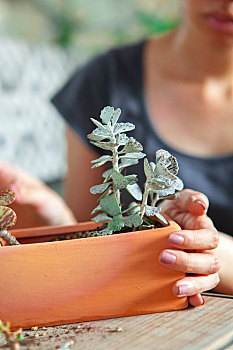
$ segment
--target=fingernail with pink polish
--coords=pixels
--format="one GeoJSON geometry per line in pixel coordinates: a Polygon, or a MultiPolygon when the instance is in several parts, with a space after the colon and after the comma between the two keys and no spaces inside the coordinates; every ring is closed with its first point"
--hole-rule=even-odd
{"type": "Polygon", "coordinates": [[[182,246],[184,242],[184,237],[183,237],[180,235],[173,233],[169,235],[168,240],[169,243],[176,246],[182,246]]]}
{"type": "Polygon", "coordinates": [[[197,203],[202,206],[203,210],[206,210],[207,208],[205,204],[200,200],[199,199],[195,199],[194,202],[197,203]]]}
{"type": "Polygon", "coordinates": [[[176,293],[178,297],[180,297],[187,296],[190,290],[191,289],[189,284],[187,283],[183,283],[185,284],[181,284],[176,287],[176,293]]]}
{"type": "Polygon", "coordinates": [[[159,257],[160,262],[164,264],[171,265],[175,263],[176,261],[176,256],[173,254],[169,252],[168,252],[165,251],[160,254],[160,259],[159,257]]]}

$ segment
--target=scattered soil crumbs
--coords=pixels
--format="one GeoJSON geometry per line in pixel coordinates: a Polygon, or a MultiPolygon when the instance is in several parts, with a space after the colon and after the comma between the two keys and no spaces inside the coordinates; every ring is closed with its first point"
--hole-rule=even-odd
{"type": "MultiPolygon", "coordinates": [[[[37,349],[50,350],[58,349],[63,350],[75,349],[79,348],[78,344],[83,343],[85,338],[91,340],[95,336],[101,337],[101,339],[105,339],[113,334],[119,334],[125,331],[120,327],[105,327],[100,325],[100,324],[88,322],[88,324],[83,323],[52,327],[39,327],[35,326],[28,330],[23,331],[22,334],[24,338],[20,343],[20,350],[33,350],[37,349]]],[[[0,349],[10,349],[4,339],[0,339],[0,349]]]]}

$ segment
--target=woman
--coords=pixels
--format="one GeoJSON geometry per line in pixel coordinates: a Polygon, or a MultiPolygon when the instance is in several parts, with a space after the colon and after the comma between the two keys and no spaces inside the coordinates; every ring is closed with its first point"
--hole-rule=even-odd
{"type": "MultiPolygon", "coordinates": [[[[18,202],[33,213],[42,223],[73,223],[75,219],[86,220],[95,204],[93,196],[88,194],[91,186],[102,182],[102,169],[90,171],[90,161],[97,157],[96,150],[85,143],[87,135],[93,128],[89,120],[90,115],[96,117],[104,106],[109,105],[122,108],[122,119],[136,124],[135,138],[142,143],[149,158],[153,160],[155,150],[162,148],[166,149],[176,157],[180,165],[179,176],[183,179],[186,188],[193,188],[197,191],[184,190],[178,199],[162,203],[163,210],[179,223],[183,230],[169,236],[171,249],[161,252],[160,262],[173,269],[188,272],[188,276],[177,282],[172,289],[177,296],[187,295],[191,304],[195,306],[203,305],[203,300],[199,292],[214,288],[219,282],[218,271],[220,267],[219,259],[223,261],[220,273],[221,281],[216,290],[225,293],[233,293],[233,273],[228,269],[233,262],[232,258],[233,242],[232,237],[220,233],[220,243],[218,249],[218,234],[212,222],[206,215],[208,200],[200,191],[207,194],[211,202],[209,213],[218,229],[233,235],[233,222],[230,216],[233,209],[232,198],[233,142],[232,136],[233,124],[233,2],[229,0],[182,0],[183,20],[178,29],[159,37],[147,39],[139,44],[112,51],[99,57],[77,72],[67,84],[56,96],[53,101],[74,131],[68,128],[69,157],[69,171],[66,184],[67,203],[73,211],[74,215],[67,209],[64,203],[40,184],[34,179],[24,179],[26,175],[20,171],[11,183],[18,187],[18,202]],[[172,247],[185,249],[185,251],[173,250],[172,247]],[[36,195],[39,188],[40,198],[36,195]],[[41,205],[46,202],[46,206],[41,205]]],[[[25,209],[22,215],[28,215],[25,209]]]]}

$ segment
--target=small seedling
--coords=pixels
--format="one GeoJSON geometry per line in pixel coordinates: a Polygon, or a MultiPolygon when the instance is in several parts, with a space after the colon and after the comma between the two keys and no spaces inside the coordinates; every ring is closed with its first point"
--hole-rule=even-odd
{"type": "Polygon", "coordinates": [[[11,190],[9,189],[5,189],[0,191],[0,237],[7,242],[8,245],[18,245],[19,243],[14,236],[9,233],[11,232],[8,232],[8,228],[12,227],[16,223],[17,219],[15,212],[10,208],[6,206],[11,204],[15,201],[16,197],[15,193],[11,190]]]}
{"type": "Polygon", "coordinates": [[[0,320],[0,337],[2,333],[5,337],[7,341],[10,348],[10,349],[15,350],[20,350],[20,343],[18,343],[24,339],[22,335],[22,330],[21,328],[15,331],[11,331],[10,324],[10,322],[6,322],[6,324],[2,324],[4,323],[0,320]]]}
{"type": "Polygon", "coordinates": [[[98,206],[92,211],[92,215],[98,212],[101,212],[91,220],[101,223],[107,221],[107,227],[94,232],[93,235],[108,235],[116,232],[120,233],[124,226],[134,229],[146,229],[153,228],[156,219],[165,225],[169,225],[167,221],[160,213],[160,208],[156,206],[158,200],[165,199],[174,198],[175,192],[183,189],[183,182],[176,176],[178,172],[178,164],[176,159],[168,152],[164,150],[158,150],[155,154],[155,162],[149,162],[143,150],[143,146],[135,139],[125,134],[135,129],[135,125],[128,122],[118,122],[121,112],[119,108],[115,110],[109,106],[103,109],[100,116],[101,122],[95,119],[91,118],[91,120],[97,127],[87,136],[91,143],[96,146],[109,152],[110,154],[104,155],[93,161],[93,168],[99,167],[107,163],[111,163],[109,169],[102,174],[104,179],[102,184],[95,185],[89,190],[93,194],[100,194],[98,206]],[[144,158],[144,170],[146,177],[143,194],[137,182],[137,175],[124,175],[124,173],[129,166],[138,164],[139,160],[144,158]],[[122,210],[121,197],[121,190],[127,190],[137,202],[131,202],[127,209],[122,210]]]}

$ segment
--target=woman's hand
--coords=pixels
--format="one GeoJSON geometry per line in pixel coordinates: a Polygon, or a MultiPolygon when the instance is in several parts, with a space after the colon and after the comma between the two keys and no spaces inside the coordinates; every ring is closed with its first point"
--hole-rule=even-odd
{"type": "Polygon", "coordinates": [[[165,200],[161,205],[163,212],[167,214],[175,221],[179,224],[182,230],[170,234],[168,241],[170,245],[185,250],[183,251],[167,249],[160,253],[160,262],[172,269],[184,272],[188,274],[186,277],[176,282],[173,287],[174,294],[178,296],[188,296],[190,305],[199,306],[205,303],[200,294],[203,291],[214,288],[219,282],[218,272],[220,268],[220,262],[213,250],[218,246],[218,233],[209,217],[206,214],[208,206],[208,200],[206,196],[201,193],[190,190],[184,190],[179,193],[177,200],[165,200]]]}
{"type": "Polygon", "coordinates": [[[50,189],[40,181],[21,169],[6,163],[0,163],[0,190],[10,188],[16,193],[16,200],[10,207],[16,212],[17,218],[17,222],[15,228],[21,228],[46,225],[67,225],[76,223],[76,220],[71,211],[59,195],[50,189]]]}

